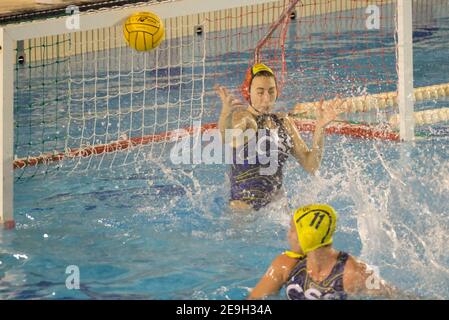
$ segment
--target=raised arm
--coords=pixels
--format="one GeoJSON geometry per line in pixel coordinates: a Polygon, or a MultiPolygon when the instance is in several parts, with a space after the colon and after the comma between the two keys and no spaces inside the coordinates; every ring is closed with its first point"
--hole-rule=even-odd
{"type": "Polygon", "coordinates": [[[250,129],[257,130],[257,124],[255,120],[253,115],[245,109],[245,105],[238,99],[237,99],[231,94],[228,91],[225,87],[219,86],[215,86],[215,90],[220,97],[222,101],[222,108],[218,124],[218,127],[220,131],[223,143],[227,128],[228,129],[239,129],[243,131],[250,129]]]}
{"type": "Polygon", "coordinates": [[[323,156],[325,129],[328,124],[334,120],[340,113],[344,111],[342,107],[344,101],[336,97],[331,103],[324,104],[322,99],[316,111],[316,124],[312,142],[312,147],[309,149],[305,142],[302,139],[293,119],[288,116],[284,117],[284,123],[293,141],[292,154],[303,167],[308,172],[313,174],[318,170],[323,156]]]}

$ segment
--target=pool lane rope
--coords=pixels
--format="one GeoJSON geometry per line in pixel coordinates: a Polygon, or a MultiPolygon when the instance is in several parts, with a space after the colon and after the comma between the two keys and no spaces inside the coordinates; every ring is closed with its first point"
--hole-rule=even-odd
{"type": "MultiPolygon", "coordinates": [[[[378,110],[397,107],[397,92],[387,92],[383,93],[348,98],[342,103],[347,113],[356,112],[367,112],[373,110],[378,110]]],[[[449,97],[449,83],[416,88],[414,90],[414,97],[416,102],[430,100],[435,100],[449,97]]],[[[429,125],[449,121],[449,108],[435,109],[420,111],[414,113],[416,125],[429,125]]],[[[316,101],[314,102],[300,103],[295,106],[293,113],[298,116],[303,117],[313,117],[315,109],[319,106],[320,102],[316,101]]],[[[389,119],[389,123],[394,129],[399,125],[399,115],[394,115],[389,119]]],[[[325,100],[324,103],[330,103],[332,100],[325,100]]]]}
{"type": "MultiPolygon", "coordinates": [[[[449,108],[440,108],[438,109],[433,109],[415,112],[414,113],[415,124],[420,125],[427,125],[436,124],[444,122],[449,122],[449,108]]],[[[389,122],[390,126],[394,128],[399,127],[399,114],[390,117],[389,122]]]]}
{"type": "MultiPolygon", "coordinates": [[[[179,135],[179,131],[175,130],[152,135],[128,138],[106,144],[94,145],[42,154],[38,156],[15,159],[13,165],[14,169],[61,161],[65,159],[82,158],[109,153],[127,150],[140,146],[154,143],[171,141],[179,135]]],[[[345,135],[358,138],[394,141],[400,141],[399,134],[394,130],[399,122],[399,115],[393,115],[389,120],[389,125],[356,123],[347,121],[335,121],[326,128],[326,134],[345,135]]],[[[349,98],[343,104],[348,112],[363,112],[397,106],[397,92],[388,92],[378,94],[349,98]]],[[[432,124],[449,121],[449,108],[435,109],[415,112],[415,120],[417,125],[432,124]]],[[[445,98],[449,96],[449,83],[438,85],[416,88],[414,92],[416,101],[445,98]]],[[[299,117],[308,116],[313,116],[315,108],[320,104],[318,102],[296,104],[292,114],[299,117]]],[[[296,118],[295,123],[300,131],[311,132],[315,130],[315,120],[296,118]]],[[[201,132],[217,128],[217,123],[210,123],[201,127],[201,132]]],[[[185,128],[189,134],[193,134],[194,128],[185,128]]]]}

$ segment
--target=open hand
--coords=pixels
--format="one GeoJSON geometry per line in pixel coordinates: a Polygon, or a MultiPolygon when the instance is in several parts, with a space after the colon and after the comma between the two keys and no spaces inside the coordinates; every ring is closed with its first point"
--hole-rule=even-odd
{"type": "Polygon", "coordinates": [[[316,110],[317,127],[318,126],[326,127],[328,124],[336,119],[338,115],[347,110],[344,104],[345,101],[338,96],[336,98],[330,101],[325,102],[322,98],[316,110]]]}
{"type": "Polygon", "coordinates": [[[236,98],[223,86],[215,85],[214,89],[220,97],[222,101],[223,105],[223,109],[231,109],[245,106],[240,100],[236,98]]]}

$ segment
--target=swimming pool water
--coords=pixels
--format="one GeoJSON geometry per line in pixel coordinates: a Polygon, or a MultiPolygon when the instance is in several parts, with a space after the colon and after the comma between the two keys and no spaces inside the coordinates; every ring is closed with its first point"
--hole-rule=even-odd
{"type": "MultiPolygon", "coordinates": [[[[379,268],[381,276],[404,291],[426,297],[449,299],[449,256],[446,250],[449,232],[449,139],[447,123],[431,127],[421,127],[417,130],[433,135],[411,143],[360,140],[342,136],[328,136],[321,169],[316,176],[307,175],[291,158],[284,171],[284,184],[288,199],[289,211],[277,204],[259,212],[246,215],[235,214],[226,209],[230,188],[225,177],[226,165],[211,165],[175,166],[163,161],[146,161],[133,167],[123,166],[108,172],[87,171],[82,174],[39,176],[14,185],[16,231],[0,231],[0,299],[243,299],[265,271],[272,259],[287,246],[286,235],[291,209],[314,202],[327,202],[334,206],[340,215],[334,244],[338,249],[346,251],[379,268]],[[78,266],[80,271],[80,290],[66,289],[66,268],[72,265],[78,266]]],[[[415,53],[415,86],[447,82],[449,34],[449,19],[440,19],[437,30],[416,38],[415,53]]],[[[295,103],[294,92],[305,88],[287,86],[281,102],[287,104],[295,103]]],[[[448,99],[417,104],[417,110],[447,105],[448,99]]],[[[218,107],[204,113],[204,122],[215,121],[219,111],[218,107]]],[[[393,61],[393,50],[384,53],[393,61]]],[[[304,138],[310,144],[311,134],[304,134],[304,138]]],[[[293,78],[299,75],[293,71],[288,76],[293,78]]],[[[242,55],[242,67],[248,62],[242,55]]],[[[276,299],[286,298],[282,292],[276,299]]],[[[374,37],[372,45],[380,44],[374,37]]],[[[344,57],[350,64],[352,57],[344,57]]],[[[291,65],[289,70],[295,70],[293,61],[291,65]]],[[[210,92],[210,101],[216,100],[210,92]]],[[[236,85],[231,80],[227,86],[236,85]]]]}
{"type": "MultiPolygon", "coordinates": [[[[2,298],[77,298],[210,299],[242,299],[263,273],[273,257],[286,248],[286,231],[290,215],[281,208],[261,211],[245,217],[226,211],[227,193],[224,166],[197,167],[193,170],[192,180],[200,181],[200,188],[195,190],[194,181],[185,181],[183,185],[151,183],[145,174],[128,179],[72,178],[71,183],[61,184],[60,179],[32,180],[24,187],[15,188],[17,230],[1,233],[2,298]],[[65,287],[66,269],[70,265],[79,266],[81,276],[81,290],[69,290],[65,287]],[[191,201],[184,187],[191,191],[191,201]]],[[[404,290],[428,296],[448,298],[448,258],[445,248],[448,232],[447,202],[448,182],[447,139],[417,142],[413,145],[399,145],[395,143],[359,141],[342,137],[328,137],[325,157],[319,174],[315,177],[307,176],[292,160],[288,164],[285,185],[291,209],[308,203],[325,201],[333,205],[341,215],[334,245],[379,267],[382,277],[404,290]]]]}

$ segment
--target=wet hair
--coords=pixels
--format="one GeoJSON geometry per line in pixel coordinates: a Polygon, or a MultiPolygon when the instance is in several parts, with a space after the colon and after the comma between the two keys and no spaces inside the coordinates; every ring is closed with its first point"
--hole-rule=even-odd
{"type": "Polygon", "coordinates": [[[246,100],[251,103],[250,98],[250,89],[253,79],[257,77],[262,77],[273,78],[275,81],[278,96],[279,94],[279,90],[277,84],[277,80],[275,75],[270,68],[262,64],[258,64],[263,66],[260,67],[265,67],[265,70],[256,70],[256,71],[255,75],[254,73],[253,75],[254,69],[252,69],[258,65],[256,65],[248,69],[246,73],[245,78],[241,86],[241,89],[242,95],[245,99],[246,100]]]}
{"type": "Polygon", "coordinates": [[[259,77],[267,77],[272,78],[276,80],[276,77],[271,73],[268,71],[264,70],[259,72],[251,79],[254,80],[254,78],[259,77]]]}

